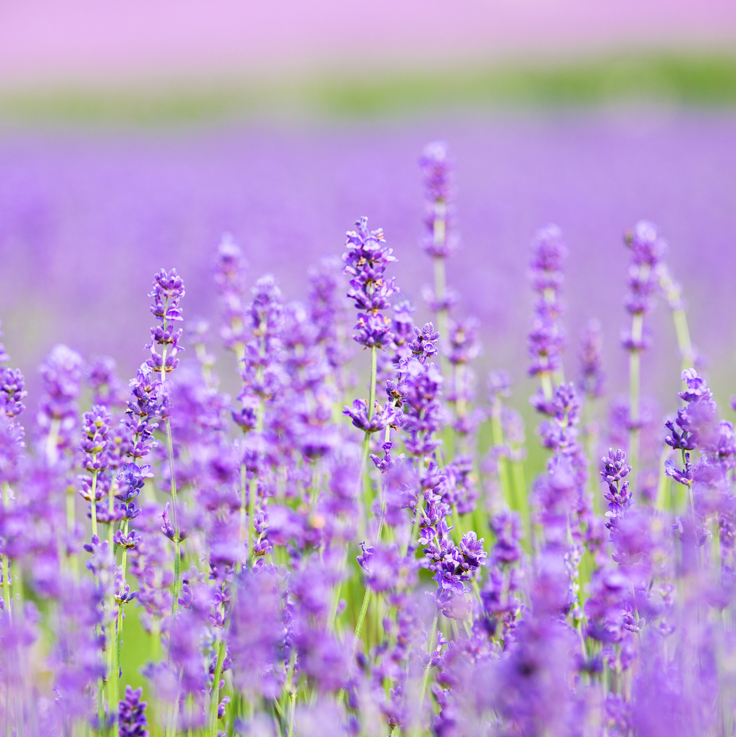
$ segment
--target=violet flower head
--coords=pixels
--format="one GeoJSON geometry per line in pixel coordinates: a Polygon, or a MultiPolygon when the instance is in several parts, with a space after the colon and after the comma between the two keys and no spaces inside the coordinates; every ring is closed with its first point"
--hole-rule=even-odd
{"type": "Polygon", "coordinates": [[[493,406],[500,403],[501,400],[509,398],[511,394],[512,379],[508,372],[501,370],[489,372],[487,381],[488,395],[489,403],[493,406]]]}
{"type": "Polygon", "coordinates": [[[481,354],[481,344],[477,336],[478,330],[478,320],[472,316],[467,318],[458,320],[452,322],[449,329],[449,348],[448,359],[452,365],[463,365],[471,362],[481,354]]]}
{"type": "Polygon", "coordinates": [[[602,479],[608,486],[608,491],[603,494],[609,503],[609,517],[619,518],[630,505],[632,494],[629,488],[629,482],[625,479],[631,471],[631,467],[626,462],[626,454],[621,450],[609,449],[607,457],[602,458],[602,469],[600,473],[602,479]]]}
{"type": "Polygon", "coordinates": [[[223,320],[221,332],[226,347],[234,351],[242,350],[242,346],[247,342],[245,308],[245,297],[246,286],[245,282],[246,262],[239,247],[235,242],[230,234],[225,233],[219,245],[217,257],[214,269],[214,280],[220,297],[223,320]]]}
{"type": "Polygon", "coordinates": [[[392,330],[394,341],[397,346],[403,346],[412,341],[415,336],[415,328],[412,316],[416,309],[407,299],[393,306],[394,315],[392,325],[392,330]]]}
{"type": "Polygon", "coordinates": [[[648,346],[648,336],[642,328],[643,317],[653,308],[653,299],[659,288],[658,268],[666,249],[666,244],[659,236],[654,225],[644,220],[635,225],[634,231],[625,235],[625,243],[632,251],[628,282],[629,290],[625,303],[626,309],[633,317],[632,329],[624,331],[622,335],[622,346],[630,352],[641,352],[648,346]]]}
{"type": "Polygon", "coordinates": [[[0,366],[0,414],[4,414],[7,418],[14,418],[21,414],[25,408],[23,401],[27,395],[23,374],[20,370],[0,366]]]}
{"type": "Polygon", "coordinates": [[[688,451],[699,449],[706,452],[718,444],[720,438],[717,423],[717,408],[711,392],[702,378],[698,376],[695,369],[687,369],[682,372],[682,380],[686,382],[686,390],[679,393],[680,398],[686,402],[686,406],[678,410],[676,419],[667,421],[665,425],[670,434],[665,438],[665,442],[674,449],[688,451]]]}
{"type": "Polygon", "coordinates": [[[38,425],[45,447],[47,460],[52,464],[57,460],[59,451],[69,448],[74,444],[78,420],[77,415],[77,401],[80,396],[83,361],[78,353],[63,345],[57,345],[39,367],[43,382],[44,390],[36,417],[38,425]]]}
{"type": "Polygon", "coordinates": [[[128,455],[135,459],[140,459],[146,456],[155,445],[154,432],[159,425],[154,421],[168,413],[168,398],[164,393],[160,378],[147,364],[143,364],[137,373],[136,378],[131,380],[131,397],[128,401],[126,408],[125,427],[128,434],[130,446],[127,450],[128,455]]]}
{"type": "Polygon", "coordinates": [[[580,362],[581,374],[578,383],[579,389],[592,399],[599,398],[605,393],[605,376],[602,366],[602,339],[601,326],[599,320],[590,320],[582,333],[582,343],[580,355],[580,362]]]}
{"type": "Polygon", "coordinates": [[[532,255],[530,276],[533,288],[538,294],[535,304],[535,312],[528,340],[530,361],[529,376],[551,375],[562,367],[562,352],[565,342],[560,320],[562,311],[561,292],[564,277],[562,266],[567,250],[560,229],[553,224],[539,230],[532,245],[532,255]]]}
{"type": "Polygon", "coordinates": [[[426,323],[420,332],[419,328],[414,327],[415,338],[409,346],[412,353],[420,362],[425,363],[438,353],[437,343],[439,339],[439,333],[435,331],[432,323],[426,323]]]}
{"type": "Polygon", "coordinates": [[[399,420],[399,415],[389,402],[382,407],[378,402],[375,402],[373,416],[369,420],[367,403],[361,399],[354,399],[352,408],[346,407],[343,410],[343,414],[349,417],[355,427],[366,433],[372,433],[384,430],[387,427],[396,427],[399,420]]]}
{"type": "Polygon", "coordinates": [[[391,329],[392,319],[383,313],[390,308],[390,297],[398,292],[393,279],[386,279],[385,272],[388,264],[396,261],[391,249],[386,247],[383,230],[368,231],[367,218],[363,217],[356,224],[357,230],[348,232],[346,244],[347,250],[343,257],[345,273],[350,276],[350,288],[347,294],[359,311],[355,331],[354,340],[363,346],[381,348],[391,343],[393,338],[391,329]]]}
{"type": "Polygon", "coordinates": [[[125,394],[123,385],[117,375],[115,361],[108,356],[92,358],[86,369],[86,380],[92,391],[92,405],[103,405],[109,408],[125,407],[125,394]]]}
{"type": "Polygon", "coordinates": [[[102,471],[106,466],[105,453],[110,426],[110,415],[106,407],[102,405],[94,405],[89,412],[84,413],[83,417],[81,449],[84,455],[83,465],[88,472],[102,471]]]}
{"type": "Polygon", "coordinates": [[[445,258],[451,254],[457,246],[458,239],[454,229],[455,223],[454,189],[453,176],[455,164],[448,152],[446,143],[442,141],[434,141],[425,146],[420,162],[425,190],[425,221],[426,233],[420,242],[423,249],[434,258],[445,258]]]}
{"type": "Polygon", "coordinates": [[[310,286],[308,296],[311,320],[317,329],[317,342],[324,345],[326,358],[331,368],[338,370],[338,381],[343,379],[340,371],[350,356],[343,336],[346,332],[345,327],[348,321],[349,306],[345,295],[347,285],[341,262],[337,257],[322,258],[317,268],[310,269],[309,276],[310,286]]]}
{"type": "Polygon", "coordinates": [[[440,400],[443,378],[438,368],[432,363],[424,364],[413,358],[407,364],[404,378],[402,403],[404,408],[402,419],[402,428],[405,434],[404,442],[408,454],[416,456],[426,456],[432,454],[441,442],[433,436],[441,427],[443,418],[440,400]]]}
{"type": "Polygon", "coordinates": [[[183,330],[174,330],[174,324],[183,320],[179,303],[185,294],[183,281],[178,275],[175,268],[168,272],[163,269],[155,275],[153,289],[149,296],[154,299],[150,309],[153,314],[162,324],[151,329],[152,342],[147,346],[151,352],[151,357],[146,363],[155,372],[160,373],[163,380],[165,374],[174,370],[180,364],[177,355],[184,349],[179,345],[183,330]],[[161,353],[158,352],[157,346],[161,346],[161,353]]]}
{"type": "Polygon", "coordinates": [[[147,704],[141,701],[142,688],[134,690],[128,685],[126,689],[124,698],[120,701],[118,713],[119,733],[119,737],[148,737],[147,721],[145,712],[147,704]]]}

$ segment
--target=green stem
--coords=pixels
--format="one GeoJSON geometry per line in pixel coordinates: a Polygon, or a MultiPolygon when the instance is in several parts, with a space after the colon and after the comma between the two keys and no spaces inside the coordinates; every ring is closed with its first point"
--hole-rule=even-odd
{"type": "MultiPolygon", "coordinates": [[[[97,529],[96,500],[96,490],[98,471],[94,471],[92,476],[91,495],[92,498],[91,503],[91,520],[92,536],[97,535],[98,530],[97,529]]],[[[93,454],[93,459],[96,457],[93,454]]]]}
{"type": "MultiPolygon", "coordinates": [[[[3,598],[5,610],[9,618],[11,613],[11,588],[10,565],[9,556],[4,553],[2,557],[3,579],[3,598]]],[[[9,486],[7,482],[2,482],[2,497],[3,509],[7,509],[9,502],[9,486]]]]}
{"type": "MultiPolygon", "coordinates": [[[[115,677],[118,691],[117,692],[119,696],[119,690],[121,674],[122,634],[123,630],[124,610],[123,612],[124,605],[120,602],[118,612],[116,639],[116,648],[115,677]]],[[[128,548],[123,546],[121,565],[123,588],[125,587],[128,548]]],[[[128,529],[129,521],[126,519],[123,525],[123,533],[127,535],[128,529]]]]}
{"type": "Polygon", "coordinates": [[[428,643],[427,653],[430,657],[430,660],[428,661],[424,671],[420,695],[419,710],[419,715],[420,725],[421,727],[421,718],[429,680],[429,675],[431,667],[431,654],[438,627],[439,613],[438,611],[434,617],[432,629],[428,643]]]}
{"type": "Polygon", "coordinates": [[[371,371],[369,387],[368,414],[369,420],[372,419],[374,410],[376,387],[377,371],[377,350],[376,346],[371,346],[371,371]]]}
{"type": "MultiPolygon", "coordinates": [[[[179,535],[177,493],[175,474],[174,456],[173,447],[173,440],[170,417],[167,417],[165,421],[167,441],[168,456],[170,471],[170,485],[172,500],[172,514],[174,529],[174,540],[175,552],[173,593],[172,614],[176,616],[178,609],[178,601],[180,570],[180,542],[179,535]]],[[[164,373],[162,368],[162,378],[164,373]]]]}
{"type": "Polygon", "coordinates": [[[415,537],[417,532],[421,515],[423,508],[424,498],[421,489],[418,492],[418,496],[414,519],[409,539],[407,541],[402,552],[402,557],[407,555],[408,549],[415,537]]]}
{"type": "MultiPolygon", "coordinates": [[[[76,515],[75,511],[76,491],[71,484],[67,491],[66,498],[66,518],[67,534],[71,540],[76,524],[76,515]]],[[[73,553],[67,553],[67,559],[73,578],[77,579],[79,575],[77,556],[73,553]]]]}
{"type": "MultiPolygon", "coordinates": [[[[357,650],[361,632],[367,613],[371,597],[371,590],[366,587],[358,619],[354,632],[354,640],[352,650],[352,660],[354,661],[357,650]]],[[[338,703],[341,704],[345,697],[345,691],[344,689],[340,691],[338,698],[338,703]]]]}
{"type": "Polygon", "coordinates": [[[371,590],[366,587],[361,608],[354,632],[354,639],[352,651],[353,660],[357,650],[361,632],[367,613],[371,597],[371,590]]]}
{"type": "MultiPolygon", "coordinates": [[[[503,496],[511,509],[516,509],[516,501],[513,497],[509,481],[507,459],[505,455],[498,455],[498,472],[499,482],[503,496]]],[[[503,428],[501,418],[502,406],[500,401],[495,401],[492,409],[491,416],[491,426],[493,442],[494,446],[500,449],[504,444],[504,439],[503,428]]]]}
{"type": "Polygon", "coordinates": [[[632,490],[635,489],[635,481],[638,468],[638,459],[639,431],[637,426],[639,421],[640,369],[640,354],[636,351],[632,351],[630,355],[630,412],[629,455],[628,462],[632,469],[630,479],[632,490]]]}
{"type": "Polygon", "coordinates": [[[217,659],[212,689],[210,719],[210,731],[211,737],[217,737],[218,727],[218,713],[220,689],[219,683],[222,674],[222,670],[225,652],[224,641],[221,637],[218,642],[217,659]]]}

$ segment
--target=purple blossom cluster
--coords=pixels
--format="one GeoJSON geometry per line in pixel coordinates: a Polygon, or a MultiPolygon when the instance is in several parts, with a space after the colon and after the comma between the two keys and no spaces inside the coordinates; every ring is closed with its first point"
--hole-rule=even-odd
{"type": "MultiPolygon", "coordinates": [[[[387,269],[396,260],[383,235],[362,217],[346,237],[344,259],[326,259],[310,271],[307,301],[288,301],[271,274],[249,281],[244,253],[228,235],[213,255],[213,289],[220,297],[219,326],[187,317],[184,282],[174,269],[154,274],[149,355],[125,389],[112,360],[57,346],[40,366],[42,386],[28,436],[24,430],[25,380],[0,344],[0,654],[0,718],[8,735],[203,737],[390,734],[578,737],[732,734],[736,704],[730,674],[736,650],[731,623],[736,602],[736,432],[720,412],[706,380],[692,365],[682,369],[681,403],[650,440],[640,407],[638,379],[644,344],[643,319],[660,296],[667,300],[680,338],[686,316],[663,260],[665,250],[654,226],[642,222],[625,241],[633,253],[625,304],[634,326],[623,347],[630,356],[630,401],[607,396],[599,324],[591,321],[583,335],[578,376],[572,381],[565,365],[561,296],[567,250],[558,227],[546,226],[534,238],[531,275],[536,300],[529,339],[530,375],[540,382],[530,401],[539,414],[537,458],[543,458],[543,472],[530,480],[525,425],[513,402],[509,373],[490,372],[487,402],[477,401],[474,363],[481,352],[477,320],[448,314],[449,300],[432,305],[436,322],[414,324],[415,307],[402,299],[387,269]],[[623,423],[604,423],[606,408],[623,407],[623,423]],[[146,651],[139,672],[124,657],[146,651]],[[351,307],[359,311],[351,342],[351,307]],[[367,349],[353,362],[354,342],[367,349]],[[355,397],[366,379],[368,399],[355,397]],[[218,364],[218,337],[226,351],[218,364]]],[[[438,266],[456,244],[451,157],[445,144],[433,143],[423,154],[427,231],[421,244],[438,266]]],[[[443,271],[434,271],[435,283],[445,288],[443,271]]],[[[695,355],[683,342],[679,359],[695,355]]]]}

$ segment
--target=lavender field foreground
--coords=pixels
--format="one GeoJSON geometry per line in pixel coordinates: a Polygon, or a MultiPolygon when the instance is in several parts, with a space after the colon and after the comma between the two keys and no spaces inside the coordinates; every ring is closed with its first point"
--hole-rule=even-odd
{"type": "Polygon", "coordinates": [[[389,236],[362,217],[347,234],[343,259],[322,259],[309,273],[306,301],[285,302],[276,277],[252,275],[234,238],[227,234],[211,253],[209,277],[221,311],[217,325],[188,317],[184,282],[175,269],[154,273],[147,358],[127,386],[109,358],[84,358],[72,348],[58,344],[40,366],[41,396],[30,398],[4,347],[0,352],[0,438],[2,605],[0,620],[0,723],[6,735],[208,735],[545,735],[733,735],[736,704],[734,621],[736,517],[736,438],[699,371],[681,291],[668,262],[666,244],[653,224],[639,221],[627,234],[616,259],[627,283],[620,349],[626,358],[627,398],[610,397],[602,360],[601,324],[591,320],[579,339],[562,327],[567,245],[555,224],[539,229],[528,257],[534,313],[527,315],[527,370],[537,387],[530,400],[538,419],[529,431],[511,403],[511,375],[498,369],[479,380],[473,368],[481,351],[478,320],[462,314],[445,266],[459,243],[452,160],[444,143],[434,142],[423,152],[424,232],[421,242],[435,279],[423,292],[433,322],[415,325],[416,307],[402,295],[389,236]],[[663,360],[683,379],[676,414],[662,418],[641,391],[642,369],[661,348],[651,340],[651,311],[658,301],[672,320],[679,347],[663,360]],[[146,643],[147,702],[122,665],[137,636],[146,643]],[[547,469],[535,479],[525,479],[525,454],[539,444],[547,469]],[[235,373],[239,390],[232,398],[220,391],[220,376],[235,373]],[[219,343],[228,350],[226,361],[214,360],[219,343]]]}

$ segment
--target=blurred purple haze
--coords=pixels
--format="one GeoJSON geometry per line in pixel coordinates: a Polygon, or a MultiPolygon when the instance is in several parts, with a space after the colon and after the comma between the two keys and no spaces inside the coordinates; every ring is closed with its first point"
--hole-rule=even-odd
{"type": "MultiPolygon", "coordinates": [[[[422,199],[417,159],[425,142],[440,136],[448,141],[457,160],[458,204],[463,247],[449,262],[449,280],[462,294],[461,309],[481,317],[487,367],[507,367],[519,379],[526,368],[526,333],[532,309],[526,274],[530,241],[537,227],[555,221],[562,228],[571,252],[567,264],[568,372],[574,373],[578,334],[587,317],[600,317],[606,338],[606,357],[614,388],[625,386],[624,356],[618,345],[628,256],[621,233],[643,217],[655,221],[670,244],[669,262],[688,300],[695,343],[721,372],[730,371],[736,334],[736,247],[736,115],[688,113],[636,127],[598,114],[569,114],[550,118],[512,117],[415,120],[409,123],[330,125],[307,129],[249,127],[138,134],[6,133],[0,144],[0,313],[13,362],[34,378],[36,364],[56,342],[66,342],[88,354],[112,354],[125,377],[143,360],[150,321],[147,296],[155,270],[175,266],[186,281],[185,316],[217,317],[210,267],[221,233],[230,231],[248,254],[252,280],[269,270],[278,276],[287,298],[304,298],[307,267],[324,254],[342,254],[345,232],[359,215],[367,214],[371,227],[381,226],[400,260],[395,269],[401,289],[421,306],[420,286],[431,278],[431,265],[418,246],[422,199]]],[[[654,316],[655,346],[644,362],[644,383],[673,398],[680,375],[667,310],[659,306],[654,316]]],[[[730,391],[725,375],[719,388],[730,391]]]]}

